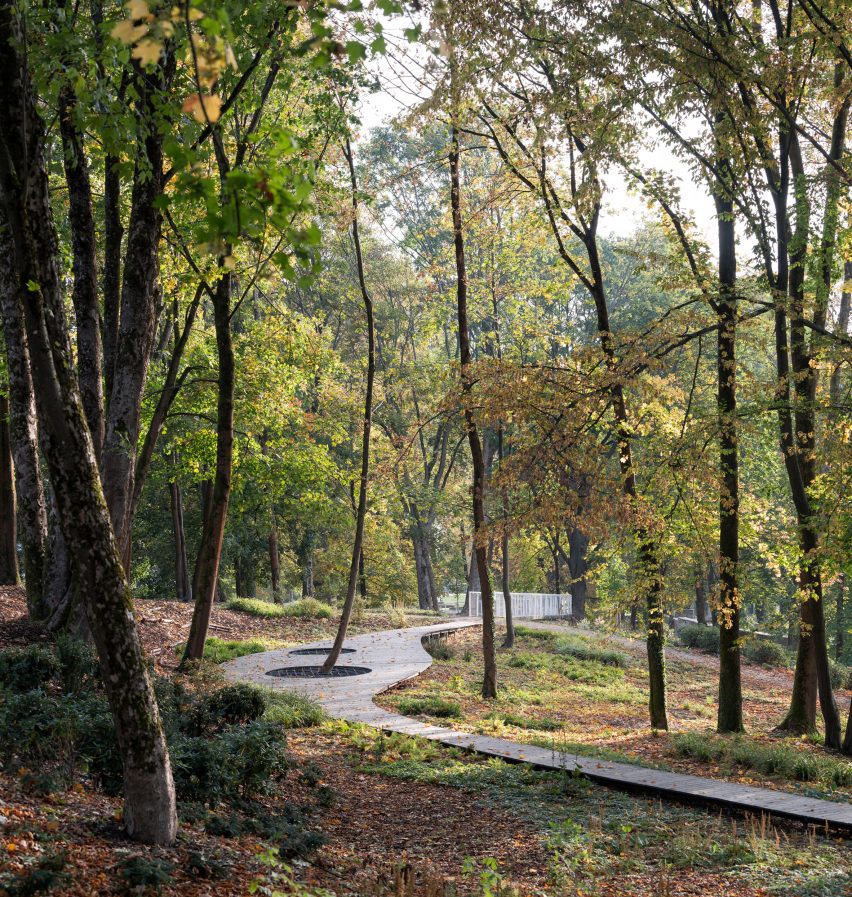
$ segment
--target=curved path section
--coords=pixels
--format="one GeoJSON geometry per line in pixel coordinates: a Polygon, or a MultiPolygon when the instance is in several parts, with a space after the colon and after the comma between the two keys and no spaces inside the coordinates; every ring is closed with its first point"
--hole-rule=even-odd
{"type": "Polygon", "coordinates": [[[596,781],[617,789],[649,792],[677,800],[700,803],[750,813],[785,817],[852,833],[852,805],[690,775],[655,770],[622,763],[617,763],[521,744],[504,739],[461,732],[431,725],[376,707],[373,697],[401,682],[416,677],[431,665],[431,656],[423,649],[422,640],[482,624],[472,620],[455,620],[442,624],[353,636],[345,642],[351,652],[341,655],[338,667],[367,667],[369,672],[361,675],[320,678],[293,678],[277,676],[270,671],[319,664],[322,657],[293,653],[304,649],[330,647],[330,640],[237,658],[223,665],[226,677],[235,681],[246,681],[268,687],[295,691],[317,700],[331,717],[367,724],[381,729],[425,738],[514,762],[524,762],[540,769],[579,772],[596,781]]]}

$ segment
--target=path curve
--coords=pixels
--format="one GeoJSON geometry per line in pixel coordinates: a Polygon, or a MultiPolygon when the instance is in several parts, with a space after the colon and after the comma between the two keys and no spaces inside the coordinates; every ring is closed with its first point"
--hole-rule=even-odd
{"type": "Polygon", "coordinates": [[[852,805],[696,776],[667,772],[544,749],[499,738],[460,732],[415,720],[378,707],[372,701],[376,695],[427,670],[433,660],[423,647],[423,639],[481,625],[480,621],[459,619],[436,625],[369,633],[348,638],[344,645],[353,652],[342,655],[337,665],[369,667],[370,673],[347,677],[314,679],[278,678],[267,674],[273,669],[320,664],[321,658],[292,653],[306,648],[330,647],[330,640],[240,657],[221,665],[228,679],[297,692],[316,700],[331,717],[362,723],[387,731],[428,738],[448,745],[548,770],[576,771],[599,783],[619,789],[648,792],[676,800],[705,804],[757,815],[780,816],[852,834],[852,805]]]}

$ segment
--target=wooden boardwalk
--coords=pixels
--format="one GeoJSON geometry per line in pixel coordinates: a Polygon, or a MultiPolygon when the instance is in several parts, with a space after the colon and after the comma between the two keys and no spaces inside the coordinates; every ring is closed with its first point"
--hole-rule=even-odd
{"type": "MultiPolygon", "coordinates": [[[[345,642],[352,652],[341,656],[338,666],[369,667],[368,674],[347,677],[315,679],[281,678],[268,675],[270,670],[316,663],[317,659],[296,655],[286,649],[239,657],[223,665],[227,678],[296,691],[317,700],[331,717],[360,722],[386,731],[418,736],[512,762],[527,763],[539,769],[578,772],[601,784],[618,789],[640,791],[679,801],[697,803],[750,814],[783,817],[848,834],[852,832],[852,805],[714,779],[656,770],[525,745],[499,738],[471,734],[431,725],[377,707],[372,701],[376,695],[428,669],[432,659],[422,646],[422,640],[481,624],[477,621],[456,620],[442,624],[354,636],[345,642]]],[[[305,647],[328,647],[331,642],[318,642],[305,647]]]]}

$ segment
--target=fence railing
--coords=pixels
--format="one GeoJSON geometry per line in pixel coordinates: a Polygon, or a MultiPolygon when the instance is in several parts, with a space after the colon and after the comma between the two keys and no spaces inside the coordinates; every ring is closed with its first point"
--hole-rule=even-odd
{"type": "MultiPolygon", "coordinates": [[[[572,616],[572,598],[571,594],[512,592],[511,599],[513,618],[524,619],[562,618],[572,616]]],[[[469,594],[469,615],[475,617],[482,617],[482,605],[481,592],[472,590],[469,594]]],[[[502,591],[494,593],[494,617],[505,618],[506,612],[504,597],[502,591]]]]}

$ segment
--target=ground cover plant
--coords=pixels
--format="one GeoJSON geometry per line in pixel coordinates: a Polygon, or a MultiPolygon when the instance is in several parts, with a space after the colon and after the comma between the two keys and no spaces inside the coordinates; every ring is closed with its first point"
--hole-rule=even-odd
{"type": "Polygon", "coordinates": [[[557,631],[518,626],[514,650],[498,652],[497,661],[504,685],[497,702],[483,701],[479,695],[481,669],[477,654],[464,648],[475,643],[475,634],[456,634],[453,655],[436,659],[432,667],[418,678],[379,698],[379,703],[409,715],[436,720],[469,731],[492,734],[569,753],[578,753],[693,773],[708,774],[846,800],[852,798],[852,763],[842,756],[825,756],[818,741],[784,738],[773,732],[791,673],[784,667],[765,668],[763,655],[744,665],[744,703],[749,732],[734,738],[711,737],[715,720],[714,694],[718,661],[706,655],[669,649],[669,690],[672,715],[678,726],[672,735],[651,732],[646,723],[647,681],[643,666],[642,646],[574,630],[557,631]],[[441,716],[445,704],[452,704],[453,713],[441,716]]]}

